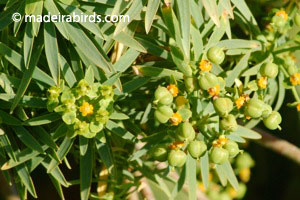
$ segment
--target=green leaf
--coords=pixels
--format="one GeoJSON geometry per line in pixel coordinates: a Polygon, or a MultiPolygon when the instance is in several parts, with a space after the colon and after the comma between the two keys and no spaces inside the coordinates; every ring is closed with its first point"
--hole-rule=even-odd
{"type": "Polygon", "coordinates": [[[180,0],[176,0],[178,11],[179,16],[178,16],[180,24],[182,39],[183,50],[188,60],[190,57],[190,26],[191,22],[190,5],[189,0],[184,1],[180,0]]]}
{"type": "Polygon", "coordinates": [[[81,200],[88,200],[89,198],[90,191],[91,187],[92,176],[93,164],[93,154],[94,154],[92,142],[90,142],[87,149],[86,153],[82,156],[81,154],[80,159],[80,192],[81,200]]]}
{"type": "MultiPolygon", "coordinates": [[[[43,2],[45,1],[41,0],[35,0],[35,8],[32,14],[32,15],[37,16],[42,15],[43,7],[43,2]]],[[[34,35],[37,36],[38,34],[41,22],[34,21],[36,22],[32,22],[34,35]]]]}
{"type": "Polygon", "coordinates": [[[94,73],[92,65],[90,65],[87,69],[85,74],[85,78],[84,78],[90,85],[94,83],[94,73]]]}
{"type": "Polygon", "coordinates": [[[172,191],[172,194],[171,199],[174,199],[177,195],[182,189],[184,185],[186,178],[186,173],[187,175],[186,170],[187,170],[186,167],[187,167],[185,164],[180,173],[180,174],[179,178],[174,187],[172,191]]]}
{"type": "Polygon", "coordinates": [[[65,200],[65,198],[63,194],[63,191],[61,185],[56,179],[51,176],[49,176],[49,177],[55,188],[58,193],[58,194],[60,198],[60,199],[65,200]]]}
{"type": "Polygon", "coordinates": [[[110,120],[109,120],[106,125],[106,128],[111,131],[111,132],[124,139],[127,140],[133,141],[135,138],[135,136],[131,133],[129,132],[125,129],[121,127],[117,124],[114,122],[110,120]]]}
{"type": "Polygon", "coordinates": [[[148,82],[151,79],[148,77],[139,77],[137,78],[127,82],[123,85],[123,92],[125,93],[129,93],[134,91],[135,90],[139,88],[148,82]]]}
{"type": "Polygon", "coordinates": [[[114,36],[118,35],[132,20],[141,13],[143,7],[144,1],[142,0],[133,0],[133,1],[130,7],[126,13],[124,15],[128,16],[128,18],[124,20],[119,21],[118,25],[117,25],[115,30],[114,32],[114,36]],[[129,17],[129,21],[128,19],[129,17]]]}
{"type": "Polygon", "coordinates": [[[41,153],[45,152],[44,151],[41,146],[38,142],[24,127],[20,126],[12,126],[12,130],[13,129],[15,133],[22,142],[28,147],[37,151],[41,153]]]}
{"type": "MultiPolygon", "coordinates": [[[[68,183],[60,169],[57,166],[55,169],[51,170],[52,171],[48,173],[54,178],[61,184],[66,187],[67,187],[71,184],[68,183]]],[[[45,169],[48,169],[49,168],[49,164],[51,159],[49,158],[45,158],[47,159],[43,160],[41,164],[42,164],[45,169]]]]}
{"type": "Polygon", "coordinates": [[[75,76],[70,65],[67,62],[64,57],[60,54],[59,55],[59,64],[61,68],[62,74],[66,81],[66,82],[71,89],[75,84],[77,81],[75,76]]]}
{"type": "Polygon", "coordinates": [[[188,156],[186,164],[187,180],[189,188],[189,200],[193,200],[197,199],[196,193],[197,189],[197,183],[196,166],[196,160],[191,157],[189,153],[188,156]]]}
{"type": "Polygon", "coordinates": [[[51,123],[60,119],[62,117],[57,113],[48,113],[50,114],[43,115],[33,118],[30,119],[24,122],[23,121],[23,125],[28,126],[38,126],[51,123]]]}
{"type": "MultiPolygon", "coordinates": [[[[65,137],[63,141],[59,147],[57,151],[57,154],[60,161],[62,161],[66,156],[70,150],[73,144],[75,139],[73,137],[72,139],[67,137],[65,137]]],[[[55,169],[60,163],[56,161],[58,160],[52,159],[47,169],[47,173],[51,172],[54,168],[55,169]]]]}
{"type": "Polygon", "coordinates": [[[101,143],[101,142],[97,140],[96,143],[97,150],[99,154],[101,159],[104,163],[106,167],[110,174],[111,172],[113,176],[114,174],[115,176],[114,164],[114,160],[112,152],[110,145],[109,145],[105,143],[101,143]]]}
{"type": "Polygon", "coordinates": [[[26,0],[25,3],[26,1],[25,6],[25,14],[27,15],[31,15],[33,14],[35,10],[37,5],[36,6],[36,2],[35,4],[36,0],[26,0]]]}
{"type": "Polygon", "coordinates": [[[201,174],[201,178],[206,189],[208,188],[209,184],[209,163],[208,152],[206,152],[200,159],[200,164],[201,174]]]}
{"type": "MultiPolygon", "coordinates": [[[[4,44],[0,42],[0,55],[3,55],[5,58],[6,59],[20,71],[23,72],[26,70],[23,60],[22,56],[18,53],[10,48],[4,44]]],[[[37,80],[41,82],[51,86],[55,85],[54,81],[44,72],[38,68],[36,68],[33,73],[33,74],[32,78],[37,80]]]]}
{"type": "MultiPolygon", "coordinates": [[[[104,38],[103,33],[102,34],[101,30],[97,24],[89,21],[90,20],[86,20],[85,22],[80,20],[79,23],[85,28],[89,31],[96,35],[97,36],[102,39],[104,38]]],[[[73,14],[73,13],[79,16],[81,16],[82,13],[89,15],[91,15],[94,13],[88,13],[84,11],[79,9],[78,6],[74,5],[72,5],[69,3],[61,4],[63,3],[58,2],[58,3],[64,10],[66,12],[69,14],[73,14]]]]}
{"type": "Polygon", "coordinates": [[[27,23],[25,29],[24,37],[23,42],[23,46],[24,58],[25,68],[28,69],[29,63],[31,58],[33,46],[34,40],[33,31],[33,27],[32,23],[27,23]]]}
{"type": "Polygon", "coordinates": [[[239,184],[237,179],[235,175],[231,165],[229,161],[227,161],[221,165],[223,169],[223,171],[228,180],[235,190],[238,191],[239,184]]]}
{"type": "Polygon", "coordinates": [[[258,133],[252,130],[239,125],[237,131],[233,132],[232,133],[232,134],[240,136],[245,138],[252,139],[261,139],[261,135],[258,133]]]}
{"type": "Polygon", "coordinates": [[[156,13],[159,7],[160,1],[161,0],[148,0],[146,11],[145,20],[145,28],[147,35],[149,32],[151,27],[156,13]]]}
{"type": "Polygon", "coordinates": [[[58,53],[59,55],[58,45],[56,37],[56,33],[54,24],[51,22],[47,23],[44,23],[44,35],[45,51],[48,64],[51,74],[56,85],[59,85],[60,77],[60,69],[58,61],[58,53]]]}
{"type": "Polygon", "coordinates": [[[234,68],[229,74],[227,78],[225,79],[226,83],[227,88],[228,87],[230,87],[234,84],[235,80],[248,65],[248,60],[250,56],[250,52],[249,52],[245,55],[244,55],[234,68]]]}
{"type": "Polygon", "coordinates": [[[168,77],[173,76],[175,79],[180,80],[178,79],[183,79],[183,75],[182,73],[177,71],[164,68],[155,67],[149,66],[137,65],[139,66],[135,66],[140,73],[144,76],[148,76],[158,78],[168,77]]]}
{"type": "Polygon", "coordinates": [[[79,136],[79,144],[80,154],[81,156],[85,155],[88,148],[88,145],[89,139],[85,137],[81,136],[79,136]]]}
{"type": "Polygon", "coordinates": [[[202,3],[207,13],[215,24],[219,27],[220,26],[219,15],[218,11],[217,6],[216,0],[202,0],[202,3]]]}
{"type": "Polygon", "coordinates": [[[11,115],[10,115],[5,112],[1,110],[0,111],[0,116],[2,119],[6,119],[1,122],[8,125],[17,126],[18,126],[22,124],[19,120],[11,115]]]}
{"type": "Polygon", "coordinates": [[[178,112],[181,116],[183,121],[185,121],[189,119],[192,115],[192,112],[188,109],[183,108],[183,109],[178,110],[178,112]]]}
{"type": "Polygon", "coordinates": [[[123,113],[118,112],[114,112],[110,115],[110,119],[115,120],[126,120],[130,118],[130,117],[123,113]]]}
{"type": "Polygon", "coordinates": [[[22,182],[33,197],[37,198],[37,196],[34,185],[29,172],[28,169],[27,169],[25,164],[21,164],[23,165],[16,166],[16,170],[22,182]]]}
{"type": "Polygon", "coordinates": [[[37,63],[39,59],[39,57],[42,51],[43,47],[43,45],[39,45],[35,48],[34,53],[33,55],[32,55],[28,69],[25,71],[21,81],[20,86],[18,89],[10,110],[11,114],[16,107],[20,101],[23,95],[24,95],[31,80],[37,63]]]}
{"type": "Polygon", "coordinates": [[[274,110],[277,111],[279,110],[283,103],[285,98],[285,90],[286,92],[284,85],[284,74],[281,72],[280,71],[278,78],[279,90],[276,104],[274,110]]]}
{"type": "Polygon", "coordinates": [[[259,28],[255,19],[251,11],[248,7],[245,1],[246,0],[231,0],[231,1],[234,5],[246,19],[249,24],[250,25],[252,29],[250,29],[256,32],[257,35],[260,31],[259,28]]]}
{"type": "Polygon", "coordinates": [[[120,72],[116,73],[109,78],[109,79],[104,82],[103,81],[103,85],[109,86],[113,86],[119,79],[122,74],[123,73],[120,72]]]}
{"type": "Polygon", "coordinates": [[[120,58],[113,66],[114,67],[116,71],[123,72],[127,70],[136,59],[139,55],[140,53],[137,51],[131,48],[123,54],[120,58]]]}
{"type": "MultiPolygon", "coordinates": [[[[47,99],[45,98],[35,97],[27,96],[23,96],[18,104],[26,107],[37,108],[46,108],[47,99]]],[[[15,97],[15,95],[13,94],[8,94],[0,93],[0,99],[12,103],[15,97]]]]}
{"type": "Polygon", "coordinates": [[[224,171],[224,167],[223,169],[222,165],[216,165],[216,172],[223,187],[225,187],[227,184],[227,177],[225,172],[224,171]]]}
{"type": "Polygon", "coordinates": [[[41,126],[36,126],[38,127],[32,127],[33,132],[37,135],[38,135],[38,140],[45,144],[49,147],[55,150],[57,150],[57,146],[50,134],[41,126]]]}

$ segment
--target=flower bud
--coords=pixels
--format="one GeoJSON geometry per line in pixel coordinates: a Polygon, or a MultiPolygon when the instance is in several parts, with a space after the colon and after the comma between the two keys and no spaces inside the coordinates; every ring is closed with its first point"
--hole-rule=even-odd
{"type": "Polygon", "coordinates": [[[161,123],[165,123],[169,121],[168,120],[172,117],[173,113],[173,110],[168,106],[166,106],[162,105],[164,106],[159,106],[155,112],[154,111],[154,116],[157,121],[161,123]]]}
{"type": "Polygon", "coordinates": [[[204,73],[200,75],[199,80],[199,85],[201,89],[206,90],[207,90],[214,87],[215,86],[219,84],[218,78],[213,74],[211,73],[204,73]]]}
{"type": "Polygon", "coordinates": [[[261,67],[260,71],[263,77],[264,76],[265,76],[269,78],[275,78],[278,74],[278,66],[276,64],[272,63],[266,63],[261,67]]]}
{"type": "Polygon", "coordinates": [[[185,164],[187,157],[186,159],[186,155],[183,151],[179,150],[171,150],[169,154],[168,155],[168,161],[170,166],[177,167],[181,167],[185,164]]]}
{"type": "Polygon", "coordinates": [[[277,128],[281,129],[280,128],[279,124],[282,122],[282,118],[280,114],[278,112],[274,111],[269,115],[269,116],[263,119],[264,124],[268,129],[273,130],[277,129],[277,128]]]}
{"type": "Polygon", "coordinates": [[[238,126],[235,118],[234,115],[230,114],[224,118],[220,120],[220,127],[222,130],[229,131],[233,132],[237,130],[238,126]]]}
{"type": "Polygon", "coordinates": [[[257,118],[261,117],[262,113],[264,110],[265,103],[262,101],[258,99],[253,99],[249,100],[249,101],[246,106],[245,112],[246,116],[248,116],[252,118],[257,118]]]}
{"type": "Polygon", "coordinates": [[[219,147],[213,147],[211,151],[210,152],[210,159],[213,163],[218,164],[222,164],[226,161],[227,161],[229,157],[229,153],[226,149],[219,147]]]}
{"type": "Polygon", "coordinates": [[[224,61],[225,55],[223,49],[219,47],[215,46],[213,47],[211,47],[208,51],[207,56],[208,58],[211,62],[219,65],[220,64],[224,61]]]}
{"type": "Polygon", "coordinates": [[[216,99],[215,99],[213,103],[215,111],[221,116],[224,117],[226,116],[232,111],[233,107],[233,101],[232,103],[231,99],[227,98],[218,98],[216,99]]]}
{"type": "Polygon", "coordinates": [[[233,158],[240,152],[238,144],[235,142],[230,140],[222,147],[225,149],[229,152],[229,157],[232,158],[233,158]]]}
{"type": "Polygon", "coordinates": [[[169,105],[171,104],[173,100],[173,96],[169,91],[167,88],[159,86],[156,90],[154,95],[155,97],[155,101],[156,101],[160,104],[165,105],[169,105]]]}
{"type": "Polygon", "coordinates": [[[192,157],[196,159],[203,155],[204,153],[207,149],[207,147],[205,143],[203,142],[205,141],[191,141],[188,146],[188,148],[187,146],[188,151],[192,157]]]}

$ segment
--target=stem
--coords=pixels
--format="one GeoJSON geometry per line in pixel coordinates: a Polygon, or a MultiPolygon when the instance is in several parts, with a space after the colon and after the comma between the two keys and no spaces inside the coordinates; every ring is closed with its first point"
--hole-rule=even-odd
{"type": "Polygon", "coordinates": [[[258,132],[262,135],[262,138],[263,139],[255,141],[259,144],[274,151],[275,152],[288,158],[296,163],[300,165],[300,148],[292,144],[287,141],[276,137],[270,134],[263,130],[258,128],[254,128],[254,130],[258,132]]]}

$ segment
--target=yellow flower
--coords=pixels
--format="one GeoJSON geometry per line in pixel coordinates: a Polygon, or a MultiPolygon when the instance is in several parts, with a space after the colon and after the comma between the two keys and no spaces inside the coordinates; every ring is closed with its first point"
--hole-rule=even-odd
{"type": "Polygon", "coordinates": [[[199,69],[200,68],[202,72],[210,72],[210,71],[212,68],[212,64],[207,60],[202,60],[199,65],[199,69]]]}
{"type": "Polygon", "coordinates": [[[265,89],[267,86],[268,80],[267,82],[267,77],[262,76],[264,77],[259,78],[258,83],[258,85],[261,89],[265,89]]]}
{"type": "Polygon", "coordinates": [[[82,106],[80,106],[80,111],[83,117],[93,114],[93,109],[94,109],[92,105],[91,105],[87,102],[83,102],[82,106]]]}
{"type": "Polygon", "coordinates": [[[239,171],[239,175],[240,179],[244,182],[248,182],[250,179],[251,172],[249,168],[244,168],[239,171]]]}
{"type": "Polygon", "coordinates": [[[244,105],[245,101],[245,97],[243,96],[239,97],[239,98],[235,100],[235,103],[238,109],[239,109],[244,105]]]}
{"type": "Polygon", "coordinates": [[[208,94],[209,92],[210,96],[214,97],[219,95],[220,91],[220,87],[221,86],[217,85],[215,87],[208,89],[208,94]]]}
{"type": "Polygon", "coordinates": [[[247,115],[244,117],[248,120],[252,119],[251,118],[251,117],[247,115]]]}
{"type": "Polygon", "coordinates": [[[172,143],[169,147],[171,150],[176,150],[174,149],[182,148],[184,146],[184,142],[182,141],[176,141],[172,143]]]}
{"type": "Polygon", "coordinates": [[[297,105],[297,111],[300,112],[300,103],[298,104],[297,105]]]}
{"type": "Polygon", "coordinates": [[[281,11],[277,11],[275,14],[275,16],[279,16],[283,18],[284,20],[288,20],[288,14],[283,10],[279,10],[281,11]]]}
{"type": "Polygon", "coordinates": [[[179,91],[177,86],[173,84],[171,84],[167,86],[167,88],[174,98],[175,97],[177,96],[179,91]]]}
{"type": "Polygon", "coordinates": [[[228,190],[229,196],[232,198],[236,198],[238,194],[238,193],[234,188],[230,186],[228,190]]]}
{"type": "Polygon", "coordinates": [[[215,147],[221,147],[227,143],[228,140],[229,139],[224,136],[226,135],[220,135],[218,139],[213,141],[212,145],[215,147]]]}
{"type": "Polygon", "coordinates": [[[228,140],[229,139],[224,136],[226,135],[220,135],[218,139],[218,144],[219,142],[222,146],[226,144],[228,140]]]}
{"type": "Polygon", "coordinates": [[[182,122],[182,118],[180,114],[176,112],[177,113],[173,113],[172,117],[170,119],[170,123],[175,126],[179,126],[177,125],[182,122]]]}
{"type": "Polygon", "coordinates": [[[270,25],[272,24],[268,24],[267,23],[266,28],[268,31],[269,32],[274,32],[274,30],[272,26],[270,25]]]}
{"type": "Polygon", "coordinates": [[[176,102],[176,106],[178,107],[182,107],[189,102],[188,101],[184,96],[178,96],[175,101],[176,102]]]}
{"type": "Polygon", "coordinates": [[[206,189],[203,183],[201,183],[203,182],[199,183],[199,185],[198,185],[200,190],[203,192],[206,192],[206,189]]]}
{"type": "Polygon", "coordinates": [[[290,76],[290,82],[293,83],[291,84],[295,86],[300,85],[300,73],[295,73],[294,75],[290,76]]]}

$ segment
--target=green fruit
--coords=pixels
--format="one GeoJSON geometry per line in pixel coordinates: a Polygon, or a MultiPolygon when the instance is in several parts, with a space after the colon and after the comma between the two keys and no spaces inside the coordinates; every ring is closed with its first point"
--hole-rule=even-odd
{"type": "Polygon", "coordinates": [[[272,63],[266,63],[261,67],[260,71],[263,77],[264,76],[265,76],[269,78],[275,78],[278,74],[278,66],[276,64],[272,63]]]}
{"type": "Polygon", "coordinates": [[[193,92],[196,88],[197,90],[197,84],[196,80],[192,77],[184,77],[184,81],[186,89],[189,93],[193,92]]]}
{"type": "Polygon", "coordinates": [[[263,119],[263,122],[266,127],[271,130],[274,130],[281,127],[278,125],[282,122],[282,118],[280,114],[278,112],[274,111],[269,115],[269,116],[263,119]]]}
{"type": "Polygon", "coordinates": [[[239,199],[241,199],[245,196],[247,189],[246,185],[243,183],[239,183],[239,185],[236,198],[239,199]]]}
{"type": "Polygon", "coordinates": [[[229,131],[233,132],[236,131],[238,127],[237,122],[234,115],[230,114],[229,115],[220,120],[220,127],[222,130],[229,131]]]}
{"type": "Polygon", "coordinates": [[[280,29],[284,27],[286,23],[286,21],[283,17],[279,16],[273,16],[272,19],[272,23],[273,23],[275,28],[280,29]]]}
{"type": "Polygon", "coordinates": [[[218,98],[214,100],[213,103],[215,111],[221,116],[226,116],[232,111],[233,107],[233,103],[231,99],[227,98],[218,98]]]}
{"type": "Polygon", "coordinates": [[[218,78],[213,74],[211,73],[204,73],[200,75],[199,80],[199,85],[202,90],[207,90],[211,88],[212,88],[218,84],[219,84],[218,78]]]}
{"type": "Polygon", "coordinates": [[[254,161],[250,155],[249,153],[245,152],[241,154],[236,158],[236,164],[237,168],[241,169],[245,168],[249,168],[253,167],[255,163],[254,162],[254,161]]]}
{"type": "Polygon", "coordinates": [[[221,64],[224,60],[225,56],[223,49],[219,47],[215,46],[213,47],[211,47],[208,51],[207,56],[209,60],[213,63],[217,64],[221,64]]]}
{"type": "Polygon", "coordinates": [[[297,13],[294,18],[294,21],[297,26],[300,26],[300,14],[298,13],[297,13]]]}
{"type": "Polygon", "coordinates": [[[233,158],[240,152],[238,144],[235,142],[230,140],[222,147],[225,149],[229,152],[229,157],[232,158],[233,158]]]}
{"type": "Polygon", "coordinates": [[[192,157],[196,159],[203,155],[203,154],[207,149],[207,147],[205,143],[203,142],[205,141],[191,141],[188,146],[188,148],[187,146],[188,151],[192,157]]]}
{"type": "Polygon", "coordinates": [[[154,95],[155,97],[155,102],[156,102],[163,105],[170,105],[173,101],[173,97],[171,93],[169,92],[167,88],[159,86],[156,90],[154,95]]]}
{"type": "Polygon", "coordinates": [[[269,104],[265,104],[264,107],[264,111],[262,113],[262,117],[265,118],[269,116],[272,112],[272,108],[269,104]]]}
{"type": "Polygon", "coordinates": [[[249,100],[249,101],[246,106],[245,113],[246,115],[251,117],[252,118],[257,118],[261,117],[262,114],[265,109],[265,103],[262,101],[258,99],[253,99],[249,100]]]}
{"type": "Polygon", "coordinates": [[[224,192],[223,192],[219,195],[218,200],[232,200],[232,199],[228,193],[224,192]]]}
{"type": "Polygon", "coordinates": [[[171,150],[169,154],[168,155],[168,161],[170,166],[177,167],[181,167],[185,164],[186,160],[186,155],[183,151],[179,150],[171,150]]]}
{"type": "Polygon", "coordinates": [[[171,117],[173,114],[173,110],[168,106],[166,106],[162,105],[164,106],[160,106],[156,109],[158,110],[155,110],[154,115],[155,119],[161,123],[165,123],[168,122],[168,121],[171,117]]]}
{"type": "Polygon", "coordinates": [[[178,128],[176,134],[177,139],[179,139],[181,141],[187,140],[188,141],[192,141],[195,137],[195,131],[192,125],[188,122],[183,122],[185,123],[181,123],[178,128]]]}
{"type": "Polygon", "coordinates": [[[168,152],[166,147],[164,146],[166,145],[157,145],[151,152],[151,156],[156,160],[162,162],[167,160],[168,156],[168,152]]]}
{"type": "Polygon", "coordinates": [[[298,72],[297,66],[295,65],[289,65],[287,68],[289,75],[293,75],[298,72]]]}
{"type": "Polygon", "coordinates": [[[210,159],[213,163],[217,164],[221,164],[228,160],[229,156],[229,152],[227,150],[220,147],[213,147],[211,151],[210,152],[210,159]]]}

